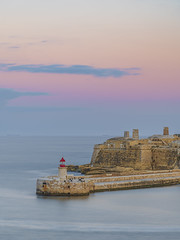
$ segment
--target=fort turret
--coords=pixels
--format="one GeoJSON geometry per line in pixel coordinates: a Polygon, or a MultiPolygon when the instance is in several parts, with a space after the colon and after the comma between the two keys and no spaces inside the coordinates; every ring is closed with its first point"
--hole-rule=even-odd
{"type": "Polygon", "coordinates": [[[169,135],[169,128],[168,127],[164,127],[163,131],[163,135],[169,135]]]}
{"type": "Polygon", "coordinates": [[[129,131],[124,131],[124,138],[129,138],[129,131]]]}
{"type": "Polygon", "coordinates": [[[133,129],[133,136],[131,136],[135,139],[139,139],[139,129],[133,129]]]}

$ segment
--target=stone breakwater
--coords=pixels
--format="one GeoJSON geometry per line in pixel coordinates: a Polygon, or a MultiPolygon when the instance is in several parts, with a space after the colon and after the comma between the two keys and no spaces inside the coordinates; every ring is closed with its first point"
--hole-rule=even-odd
{"type": "Polygon", "coordinates": [[[67,179],[62,182],[57,176],[52,176],[44,178],[37,179],[37,184],[36,191],[37,195],[48,196],[77,196],[88,195],[94,192],[109,191],[131,189],[144,188],[166,186],[180,184],[180,170],[173,170],[171,171],[165,171],[142,174],[137,175],[121,176],[113,176],[113,174],[107,174],[99,176],[67,176],[67,179]]]}

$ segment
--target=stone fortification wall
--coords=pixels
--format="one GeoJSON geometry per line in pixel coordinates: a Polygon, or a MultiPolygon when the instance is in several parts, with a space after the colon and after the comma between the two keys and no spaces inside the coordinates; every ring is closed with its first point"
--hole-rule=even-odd
{"type": "Polygon", "coordinates": [[[180,158],[178,153],[178,149],[167,147],[154,147],[146,145],[144,145],[139,147],[130,149],[103,149],[99,150],[96,154],[96,157],[93,162],[93,166],[98,167],[110,167],[117,166],[129,168],[133,168],[135,170],[160,170],[180,168],[180,158]]]}
{"type": "Polygon", "coordinates": [[[96,158],[93,164],[93,166],[102,166],[111,167],[116,166],[127,167],[136,169],[136,165],[139,165],[139,157],[140,151],[137,149],[125,150],[127,149],[118,149],[120,150],[114,149],[101,149],[98,153],[96,158]]]}
{"type": "Polygon", "coordinates": [[[132,168],[135,170],[154,170],[175,169],[180,168],[180,140],[177,135],[153,135],[152,137],[145,139],[139,139],[141,140],[130,138],[125,138],[121,137],[108,139],[104,144],[98,145],[95,146],[92,158],[91,163],[94,167],[112,167],[116,166],[128,168],[132,168]]]}
{"type": "Polygon", "coordinates": [[[158,170],[171,169],[179,168],[180,166],[180,159],[178,157],[178,150],[174,148],[166,147],[161,147],[157,148],[153,148],[152,151],[152,161],[151,166],[152,164],[152,169],[158,170]]]}
{"type": "Polygon", "coordinates": [[[140,165],[139,163],[138,169],[144,170],[148,170],[152,169],[152,163],[151,165],[152,159],[152,146],[147,144],[143,145],[141,145],[140,148],[140,161],[139,159],[140,165]]]}
{"type": "Polygon", "coordinates": [[[100,145],[96,145],[95,144],[94,149],[91,160],[91,164],[93,165],[94,164],[99,153],[101,149],[105,148],[105,146],[101,144],[102,145],[98,144],[100,145]]]}

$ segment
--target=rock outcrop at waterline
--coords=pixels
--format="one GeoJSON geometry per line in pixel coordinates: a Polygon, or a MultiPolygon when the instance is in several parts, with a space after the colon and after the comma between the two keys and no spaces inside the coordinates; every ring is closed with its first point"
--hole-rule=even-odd
{"type": "Polygon", "coordinates": [[[94,150],[91,161],[91,166],[103,169],[104,168],[109,168],[113,169],[119,167],[126,169],[130,168],[135,171],[140,170],[163,170],[180,169],[180,134],[169,135],[169,129],[165,126],[163,135],[154,135],[148,138],[144,139],[139,139],[139,132],[137,129],[133,130],[133,135],[131,139],[129,136],[129,132],[125,131],[124,137],[120,137],[108,139],[105,143],[101,144],[95,145],[94,150]]]}
{"type": "Polygon", "coordinates": [[[94,167],[89,164],[84,164],[86,165],[67,165],[67,168],[68,172],[78,172],[82,174],[89,175],[96,175],[109,173],[112,174],[112,173],[115,174],[121,175],[121,173],[126,174],[124,175],[131,174],[136,174],[140,173],[136,171],[132,168],[126,167],[127,168],[123,167],[116,166],[114,167],[94,167]]]}

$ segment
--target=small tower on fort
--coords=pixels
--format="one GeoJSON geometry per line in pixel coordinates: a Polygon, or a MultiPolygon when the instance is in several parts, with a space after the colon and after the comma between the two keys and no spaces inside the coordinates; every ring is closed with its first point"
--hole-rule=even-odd
{"type": "Polygon", "coordinates": [[[169,135],[169,128],[168,127],[164,127],[163,131],[163,135],[169,135]]]}
{"type": "Polygon", "coordinates": [[[62,181],[66,180],[67,176],[67,168],[65,164],[65,159],[62,157],[60,161],[60,164],[58,168],[58,176],[60,179],[60,181],[62,181]]]}
{"type": "Polygon", "coordinates": [[[129,131],[124,131],[124,138],[129,138],[129,131]]]}
{"type": "Polygon", "coordinates": [[[139,129],[133,129],[133,136],[131,136],[135,139],[139,139],[139,129]]]}

